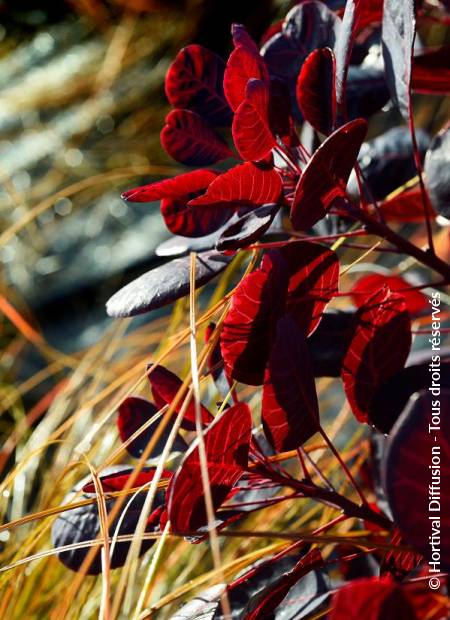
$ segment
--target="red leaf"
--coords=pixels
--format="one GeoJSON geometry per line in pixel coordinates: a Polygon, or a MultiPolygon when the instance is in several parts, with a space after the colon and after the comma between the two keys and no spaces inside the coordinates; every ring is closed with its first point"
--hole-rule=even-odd
{"type": "Polygon", "coordinates": [[[343,361],[341,375],[348,400],[354,414],[359,421],[368,422],[368,411],[377,387],[403,368],[409,353],[411,342],[411,328],[409,314],[403,297],[384,288],[373,295],[360,307],[356,315],[356,327],[353,337],[343,361]]]}
{"type": "MultiPolygon", "coordinates": [[[[132,470],[125,473],[120,472],[111,474],[104,476],[100,476],[100,481],[102,489],[104,493],[109,493],[122,490],[124,488],[132,474],[132,470]]],[[[147,484],[153,480],[156,469],[152,469],[150,470],[142,470],[136,477],[132,485],[132,488],[136,488],[147,484]]],[[[94,481],[81,487],[84,493],[96,493],[94,481]]],[[[163,472],[161,476],[162,479],[168,479],[172,477],[172,472],[163,472]]]]}
{"type": "Polygon", "coordinates": [[[252,385],[259,385],[263,383],[265,368],[269,356],[271,344],[276,330],[276,322],[283,309],[287,291],[288,279],[280,254],[269,253],[264,256],[261,267],[243,278],[233,294],[230,307],[225,319],[221,335],[221,349],[227,374],[238,381],[252,385]]]}
{"type": "Polygon", "coordinates": [[[219,176],[210,184],[206,193],[198,198],[190,201],[189,205],[204,205],[233,203],[239,205],[248,206],[249,204],[258,205],[278,202],[281,194],[282,185],[280,176],[272,169],[267,170],[250,162],[246,162],[232,168],[219,176]]]}
{"type": "Polygon", "coordinates": [[[229,148],[224,139],[200,116],[193,111],[177,109],[170,112],[165,119],[165,125],[161,133],[161,143],[166,152],[175,160],[186,165],[193,166],[208,165],[233,156],[233,152],[229,148]]]}
{"type": "Polygon", "coordinates": [[[268,365],[265,376],[262,403],[262,419],[264,431],[267,438],[277,452],[281,452],[295,449],[301,446],[319,429],[319,412],[312,363],[304,334],[299,329],[293,319],[288,317],[283,317],[278,321],[276,337],[271,349],[268,365]]]}
{"type": "Polygon", "coordinates": [[[189,198],[183,199],[163,199],[161,202],[161,212],[168,230],[176,235],[180,235],[184,237],[202,237],[210,234],[216,231],[224,225],[232,216],[235,211],[232,207],[228,207],[221,205],[190,206],[187,202],[189,198]]]}
{"type": "Polygon", "coordinates": [[[289,591],[297,582],[311,571],[321,567],[324,565],[323,559],[321,553],[317,549],[313,549],[300,559],[298,563],[288,572],[281,576],[271,588],[265,588],[259,596],[256,596],[251,609],[244,615],[244,620],[260,620],[272,618],[274,610],[279,606],[287,595],[289,591]]]}
{"type": "Polygon", "coordinates": [[[450,481],[450,389],[430,390],[434,381],[439,385],[439,365],[434,362],[428,389],[412,396],[407,406],[391,430],[384,455],[383,472],[383,483],[394,519],[403,538],[426,558],[429,563],[433,560],[431,541],[440,549],[439,566],[443,573],[450,570],[450,496],[448,492],[450,481]],[[440,536],[440,540],[428,538],[434,535],[440,536]],[[439,520],[439,524],[433,523],[433,517],[439,520]]]}
{"type": "Polygon", "coordinates": [[[248,82],[246,93],[246,97],[239,106],[235,113],[232,126],[233,139],[236,147],[239,153],[244,160],[251,160],[255,161],[260,160],[267,156],[273,148],[277,145],[276,140],[269,127],[269,90],[267,85],[259,80],[253,79],[248,82]]]}
{"type": "MultiPolygon", "coordinates": [[[[151,385],[153,396],[158,407],[161,408],[166,404],[170,405],[174,399],[183,382],[173,373],[161,365],[151,365],[148,370],[148,377],[151,385]]],[[[181,427],[187,430],[191,430],[195,429],[195,404],[192,399],[185,412],[181,427]]],[[[201,410],[202,420],[203,424],[209,424],[214,419],[210,412],[202,405],[201,410]]],[[[178,414],[183,404],[182,398],[173,411],[178,414]]]]}
{"type": "Polygon", "coordinates": [[[218,176],[216,172],[205,169],[200,169],[167,179],[146,185],[126,191],[122,194],[122,198],[127,201],[134,202],[150,202],[166,198],[172,199],[181,198],[185,198],[190,195],[206,189],[211,182],[218,176]]]}
{"type": "Polygon", "coordinates": [[[322,48],[314,51],[308,56],[303,65],[298,77],[296,89],[297,102],[304,117],[318,132],[328,135],[334,127],[336,115],[335,76],[335,59],[332,50],[328,48],[322,48]]]}
{"type": "Polygon", "coordinates": [[[167,72],[165,82],[166,95],[169,101],[174,107],[192,110],[208,120],[214,125],[223,126],[229,125],[231,118],[231,111],[225,99],[223,92],[223,79],[225,64],[221,58],[214,53],[199,45],[189,45],[180,51],[167,72]]]}
{"type": "MultiPolygon", "coordinates": [[[[424,212],[422,194],[419,186],[405,190],[405,191],[383,202],[380,206],[381,211],[386,220],[396,222],[423,223],[424,212]]],[[[432,217],[437,216],[433,211],[432,217]]]]}
{"type": "Polygon", "coordinates": [[[339,270],[339,262],[336,254],[331,250],[316,243],[300,241],[288,244],[279,251],[288,265],[289,281],[287,304],[287,311],[295,320],[300,329],[307,335],[313,333],[319,324],[326,306],[333,296],[338,292],[339,270]]]}
{"type": "Polygon", "coordinates": [[[446,45],[433,50],[429,50],[413,59],[412,78],[412,87],[415,92],[430,94],[450,94],[450,46],[446,45]]]}
{"type": "Polygon", "coordinates": [[[294,229],[299,230],[306,230],[323,218],[336,199],[344,196],[347,182],[351,171],[356,161],[358,153],[367,131],[367,123],[362,119],[357,119],[342,126],[332,134],[319,146],[306,166],[297,185],[291,210],[291,218],[294,229]]]}
{"type": "Polygon", "coordinates": [[[247,85],[250,79],[258,79],[268,84],[269,76],[265,63],[258,50],[245,45],[238,45],[230,55],[226,67],[224,77],[224,92],[229,104],[233,111],[236,111],[239,106],[245,98],[247,85]]]}
{"type": "Polygon", "coordinates": [[[332,610],[328,620],[358,620],[364,618],[364,620],[418,620],[400,585],[396,584],[390,577],[377,578],[373,577],[355,580],[337,590],[332,599],[332,610]]]}
{"type": "MultiPolygon", "coordinates": [[[[204,435],[206,458],[214,510],[218,509],[243,473],[248,463],[248,454],[252,425],[252,419],[249,407],[244,403],[240,403],[225,410],[208,428],[204,435]]],[[[173,477],[167,493],[167,508],[173,532],[185,533],[195,531],[207,524],[207,519],[203,489],[198,442],[195,442],[186,455],[181,466],[173,477]]]]}
{"type": "Polygon", "coordinates": [[[389,287],[390,291],[400,291],[405,300],[407,309],[411,314],[415,314],[419,313],[429,306],[426,296],[419,290],[403,290],[412,287],[409,283],[399,276],[387,276],[379,274],[369,274],[359,279],[352,288],[352,300],[357,307],[361,307],[365,302],[368,297],[385,286],[389,287]]]}

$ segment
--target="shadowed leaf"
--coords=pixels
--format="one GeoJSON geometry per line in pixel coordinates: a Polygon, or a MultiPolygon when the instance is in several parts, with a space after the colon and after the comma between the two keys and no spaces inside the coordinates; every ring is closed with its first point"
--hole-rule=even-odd
{"type": "Polygon", "coordinates": [[[397,293],[392,293],[389,289],[383,288],[371,296],[359,309],[355,317],[356,327],[347,352],[344,358],[341,373],[346,395],[353,412],[358,420],[364,422],[368,422],[368,411],[377,387],[403,368],[409,353],[411,342],[411,328],[409,314],[403,297],[397,293]]]}
{"type": "Polygon", "coordinates": [[[225,64],[221,58],[209,50],[199,45],[193,44],[182,49],[178,54],[166,74],[165,87],[166,95],[169,101],[174,107],[191,110],[209,121],[214,125],[221,126],[228,126],[231,121],[231,111],[226,101],[223,91],[223,80],[225,64]]]}
{"type": "Polygon", "coordinates": [[[301,446],[318,430],[319,424],[318,404],[311,359],[304,334],[300,331],[293,319],[285,317],[278,320],[276,337],[272,346],[265,376],[262,403],[262,418],[265,435],[276,451],[281,452],[295,449],[301,446]]]}
{"type": "Polygon", "coordinates": [[[277,212],[280,207],[276,204],[267,204],[257,208],[243,215],[236,221],[230,223],[222,232],[216,244],[216,249],[220,251],[236,250],[256,242],[269,228],[277,212]]]}
{"type": "MultiPolygon", "coordinates": [[[[122,442],[126,442],[143,424],[147,422],[158,412],[158,408],[153,404],[145,399],[137,397],[128,397],[123,401],[119,407],[117,423],[120,437],[122,442]]],[[[127,447],[127,451],[136,458],[139,458],[152,438],[162,419],[159,418],[154,422],[134,440],[127,447]]],[[[169,424],[164,429],[154,448],[148,458],[154,458],[160,456],[168,439],[171,429],[169,424]]],[[[183,452],[187,449],[187,445],[181,436],[177,435],[176,439],[173,445],[173,451],[183,452]]]]}
{"type": "Polygon", "coordinates": [[[233,156],[233,152],[228,147],[224,139],[200,116],[193,111],[177,109],[170,112],[165,119],[165,125],[161,133],[161,143],[166,152],[175,160],[186,165],[193,166],[208,165],[233,156]]]}

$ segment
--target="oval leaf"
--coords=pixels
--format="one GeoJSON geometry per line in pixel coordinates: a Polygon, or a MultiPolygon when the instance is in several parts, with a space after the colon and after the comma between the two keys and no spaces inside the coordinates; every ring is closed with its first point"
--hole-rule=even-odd
{"type": "Polygon", "coordinates": [[[247,85],[250,79],[258,79],[268,84],[269,78],[268,71],[264,59],[259,55],[259,50],[246,46],[240,44],[233,51],[228,59],[225,71],[223,84],[225,95],[232,110],[236,111],[245,98],[247,85]]]}
{"type": "Polygon", "coordinates": [[[236,250],[256,242],[269,228],[279,208],[277,204],[268,204],[257,208],[243,215],[236,221],[228,225],[223,231],[216,244],[216,250],[223,251],[236,250]]]}
{"type": "Polygon", "coordinates": [[[426,557],[428,561],[432,561],[432,549],[429,538],[436,532],[441,541],[435,540],[440,551],[440,569],[444,572],[450,570],[450,496],[447,491],[450,484],[450,390],[434,390],[434,393],[427,390],[413,397],[396,423],[390,434],[386,451],[383,470],[384,485],[394,518],[404,539],[426,557]],[[433,416],[438,416],[435,420],[438,424],[433,424],[433,416]],[[433,523],[433,515],[440,523],[433,523]],[[442,493],[436,495],[440,488],[442,493]]]}
{"type": "MultiPolygon", "coordinates": [[[[117,292],[108,300],[106,307],[108,315],[114,317],[122,317],[133,316],[151,311],[171,303],[189,294],[190,286],[190,256],[177,259],[151,270],[125,286],[117,292]]],[[[227,266],[231,259],[216,252],[206,252],[198,255],[196,262],[196,275],[195,282],[196,288],[204,285],[224,270],[227,266]]]]}
{"type": "Polygon", "coordinates": [[[358,420],[364,422],[368,422],[368,411],[377,388],[382,383],[398,372],[404,367],[411,345],[411,327],[409,314],[403,297],[397,293],[393,293],[387,289],[382,289],[368,299],[359,309],[356,315],[356,327],[347,352],[343,361],[341,375],[346,395],[353,412],[358,420]]]}
{"type": "Polygon", "coordinates": [[[368,274],[358,280],[352,288],[352,299],[354,304],[359,308],[364,304],[367,298],[379,290],[384,286],[388,286],[391,291],[397,291],[401,293],[404,298],[408,311],[413,315],[421,312],[430,306],[427,297],[419,290],[404,290],[412,286],[400,276],[389,276],[378,274],[368,274]]]}
{"type": "Polygon", "coordinates": [[[311,227],[324,217],[336,199],[344,197],[346,185],[351,171],[355,164],[358,153],[367,131],[367,123],[362,119],[357,119],[342,126],[325,140],[315,152],[306,166],[297,185],[291,209],[291,221],[295,230],[306,230],[311,227]]]}
{"type": "MultiPolygon", "coordinates": [[[[158,408],[153,404],[145,399],[137,397],[129,397],[123,401],[119,407],[118,417],[117,421],[119,433],[122,442],[125,442],[158,412],[158,408]]],[[[157,419],[127,446],[127,450],[134,458],[140,458],[146,447],[159,425],[161,419],[157,419]]],[[[169,424],[164,429],[153,450],[150,454],[148,458],[154,458],[160,456],[168,439],[171,429],[169,424]]],[[[173,451],[184,452],[188,446],[180,435],[177,436],[173,446],[173,451]]]]}
{"type": "Polygon", "coordinates": [[[332,610],[329,620],[349,620],[355,618],[363,618],[367,620],[418,620],[416,615],[401,587],[389,577],[357,579],[337,590],[332,599],[332,610]]]}
{"type": "Polygon", "coordinates": [[[310,572],[320,567],[324,564],[320,551],[314,549],[301,558],[297,564],[291,570],[280,577],[275,583],[268,588],[264,590],[252,600],[243,616],[244,620],[256,620],[273,617],[274,610],[283,602],[289,591],[299,580],[310,572]]]}
{"type": "Polygon", "coordinates": [[[166,152],[175,160],[186,165],[193,166],[208,165],[233,156],[232,152],[227,145],[225,140],[200,116],[192,111],[178,109],[170,112],[165,119],[165,125],[161,133],[161,143],[166,152]]]}
{"type": "Polygon", "coordinates": [[[231,121],[231,111],[223,94],[223,80],[225,64],[221,58],[209,50],[199,45],[193,44],[186,47],[181,50],[167,72],[165,82],[165,89],[168,100],[174,107],[192,110],[215,125],[220,126],[228,126],[231,121]]]}
{"type": "MultiPolygon", "coordinates": [[[[209,480],[214,509],[219,508],[248,465],[248,454],[252,425],[252,419],[249,407],[244,403],[240,403],[227,409],[215,419],[204,434],[204,441],[209,480]]],[[[198,442],[195,442],[186,455],[181,466],[172,479],[167,492],[168,500],[168,513],[173,532],[187,533],[196,531],[207,524],[198,442]]]]}
{"type": "Polygon", "coordinates": [[[269,154],[272,148],[277,146],[276,140],[269,127],[269,89],[267,85],[260,80],[253,79],[248,82],[245,98],[239,106],[234,116],[232,127],[232,131],[234,143],[243,160],[256,161],[261,160],[269,154]]]}
{"type": "MultiPolygon", "coordinates": [[[[53,523],[51,533],[53,547],[57,548],[69,545],[78,545],[69,550],[58,552],[58,558],[67,568],[78,572],[91,548],[89,542],[98,538],[100,531],[100,521],[97,502],[62,512],[53,523]]],[[[117,533],[121,535],[134,535],[145,500],[145,494],[140,493],[133,497],[126,510],[122,507],[119,513],[109,526],[109,533],[111,537],[117,533]]],[[[130,542],[116,542],[110,562],[111,569],[124,566],[130,546],[130,542]]],[[[159,516],[165,501],[165,494],[161,491],[156,494],[154,505],[154,510],[147,524],[147,531],[154,532],[159,530],[159,516]]],[[[63,505],[79,500],[81,490],[90,479],[89,475],[77,484],[74,488],[63,500],[63,505]]],[[[100,547],[86,573],[90,575],[96,575],[102,572],[100,547]]],[[[133,470],[120,466],[111,468],[103,474],[102,478],[115,474],[119,476],[129,476],[133,470]]],[[[140,555],[154,544],[155,540],[142,540],[140,548],[140,555]]],[[[107,513],[110,514],[115,504],[116,500],[112,498],[105,498],[107,513]]],[[[92,499],[92,493],[80,497],[84,499],[92,499]]],[[[154,472],[149,472],[152,477],[154,472]]],[[[142,470],[141,475],[146,473],[142,470]]]]}
{"type": "Polygon", "coordinates": [[[190,201],[189,205],[204,205],[232,203],[245,206],[250,204],[257,205],[268,203],[277,203],[280,197],[282,187],[280,175],[272,169],[266,169],[250,162],[246,162],[232,168],[219,176],[210,184],[206,193],[202,196],[190,201]]]}
{"type": "Polygon", "coordinates": [[[331,132],[335,124],[336,112],[335,79],[335,59],[332,50],[328,48],[316,49],[309,55],[303,65],[298,77],[296,88],[296,95],[299,108],[305,119],[320,133],[327,135],[331,132]]]}
{"type": "Polygon", "coordinates": [[[426,175],[425,180],[433,206],[439,214],[446,218],[450,218],[450,122],[434,137],[426,156],[424,170],[426,175]]]}
{"type": "MultiPolygon", "coordinates": [[[[167,404],[171,404],[182,385],[182,382],[179,377],[161,365],[149,365],[148,372],[148,376],[151,386],[154,399],[160,408],[167,404]]],[[[194,430],[196,427],[196,410],[194,401],[191,400],[184,414],[181,427],[187,430],[194,430]]],[[[208,424],[212,422],[214,418],[210,412],[201,404],[201,416],[203,424],[208,424]]],[[[174,411],[177,415],[180,412],[184,399],[182,399],[176,406],[174,411]]]]}
{"type": "Polygon", "coordinates": [[[260,268],[244,277],[234,292],[221,334],[221,349],[227,374],[237,380],[250,385],[259,385],[263,383],[265,368],[269,355],[272,341],[275,334],[277,320],[283,309],[287,292],[288,278],[280,254],[272,253],[265,255],[260,268]]]}
{"type": "Polygon", "coordinates": [[[129,190],[122,194],[123,199],[130,202],[150,202],[162,199],[177,199],[189,196],[207,188],[210,183],[218,176],[216,172],[205,169],[200,169],[160,181],[129,190]]]}

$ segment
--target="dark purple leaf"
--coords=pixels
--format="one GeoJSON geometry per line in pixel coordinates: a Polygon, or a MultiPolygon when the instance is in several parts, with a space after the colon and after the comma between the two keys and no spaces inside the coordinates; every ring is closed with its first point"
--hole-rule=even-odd
{"type": "MultiPolygon", "coordinates": [[[[51,538],[54,547],[86,543],[95,539],[99,536],[100,528],[100,521],[97,502],[60,513],[52,525],[51,538]]],[[[145,494],[141,493],[134,496],[124,515],[125,504],[109,527],[110,536],[113,536],[120,520],[119,535],[131,535],[135,532],[145,499],[145,494]]],[[[68,568],[74,571],[79,571],[91,547],[85,546],[57,553],[59,560],[68,568]]],[[[150,532],[159,530],[159,516],[165,500],[165,494],[161,491],[156,494],[153,510],[146,529],[150,532]]],[[[124,565],[130,546],[130,542],[118,542],[115,546],[111,561],[111,568],[116,568],[124,565]]],[[[86,492],[76,495],[92,477],[89,476],[79,482],[69,494],[63,500],[63,505],[82,499],[92,499],[95,495],[86,492]]],[[[102,478],[107,478],[113,474],[129,477],[133,470],[122,466],[116,466],[104,471],[102,478]]],[[[100,545],[98,551],[86,574],[95,575],[101,573],[102,568],[100,550],[100,545]]],[[[143,540],[140,549],[141,555],[154,544],[154,540],[143,540]]],[[[116,500],[105,498],[108,515],[112,510],[116,500]]],[[[144,469],[141,474],[146,474],[144,469]]]]}
{"type": "Polygon", "coordinates": [[[248,607],[244,612],[243,620],[258,620],[271,617],[276,608],[281,604],[294,584],[311,571],[323,566],[324,562],[320,550],[314,549],[301,558],[297,564],[288,572],[283,575],[272,585],[251,600],[248,607]]]}
{"type": "MultiPolygon", "coordinates": [[[[395,127],[369,141],[363,143],[359,152],[358,161],[365,180],[369,186],[371,194],[378,200],[382,199],[416,175],[416,171],[410,134],[407,128],[401,127],[395,127]]],[[[423,156],[430,142],[428,134],[422,130],[416,130],[416,138],[420,154],[423,156]]],[[[358,195],[358,186],[356,180],[352,175],[349,182],[348,189],[350,194],[354,196],[358,195]]]]}
{"type": "Polygon", "coordinates": [[[382,44],[386,78],[392,101],[398,108],[404,118],[408,120],[410,115],[411,81],[411,74],[412,58],[415,34],[415,21],[414,0],[384,0],[383,9],[382,34],[382,44]]]}
{"type": "Polygon", "coordinates": [[[261,51],[268,65],[270,74],[281,79],[288,85],[294,111],[297,110],[296,98],[295,93],[297,77],[305,59],[314,49],[328,47],[333,48],[339,32],[340,20],[324,3],[313,0],[306,0],[291,9],[284,20],[281,31],[273,35],[264,45],[261,51]]]}
{"type": "MultiPolygon", "coordinates": [[[[427,389],[430,383],[430,370],[429,363],[408,366],[379,386],[370,405],[368,416],[372,424],[382,433],[389,433],[392,427],[404,409],[409,399],[415,392],[427,389]]],[[[441,386],[450,389],[450,363],[441,363],[441,386]]]]}
{"type": "Polygon", "coordinates": [[[229,223],[222,232],[216,244],[216,249],[219,251],[236,250],[251,244],[259,240],[263,234],[267,231],[280,207],[276,204],[265,204],[243,215],[236,221],[229,223]]]}
{"type": "MultiPolygon", "coordinates": [[[[158,408],[153,404],[145,399],[137,397],[128,397],[121,404],[119,408],[117,421],[119,433],[122,442],[125,442],[158,412],[158,408]]],[[[127,451],[136,458],[140,458],[147,445],[151,440],[162,419],[157,419],[133,441],[127,447],[127,451]]],[[[148,458],[154,458],[160,456],[168,439],[171,429],[171,425],[166,425],[155,446],[148,458]]],[[[173,451],[184,452],[187,448],[187,444],[181,436],[177,435],[176,439],[173,445],[173,451]]]]}
{"type": "Polygon", "coordinates": [[[357,66],[351,65],[349,68],[347,78],[346,97],[347,113],[349,120],[360,118],[368,118],[373,114],[381,110],[389,100],[389,92],[383,70],[377,68],[372,66],[357,66]]]}
{"type": "MultiPolygon", "coordinates": [[[[125,286],[113,295],[108,301],[106,307],[109,316],[118,317],[132,316],[151,311],[169,304],[189,294],[190,286],[190,257],[183,257],[171,261],[161,266],[151,270],[125,286]]],[[[230,261],[230,257],[224,256],[214,251],[198,254],[196,262],[196,276],[195,281],[196,287],[202,286],[211,280],[224,270],[230,261]]]]}
{"type": "Polygon", "coordinates": [[[439,214],[446,218],[450,219],[450,122],[435,136],[426,155],[424,168],[425,174],[425,181],[433,206],[439,214]]]}
{"type": "Polygon", "coordinates": [[[341,25],[334,49],[336,61],[336,78],[335,82],[336,92],[336,103],[340,118],[345,120],[346,116],[346,80],[356,33],[361,19],[363,8],[368,0],[347,0],[341,25]]]}

